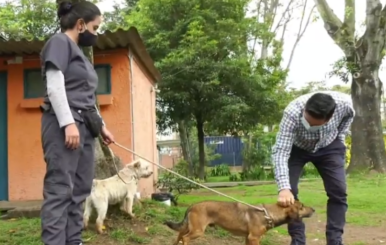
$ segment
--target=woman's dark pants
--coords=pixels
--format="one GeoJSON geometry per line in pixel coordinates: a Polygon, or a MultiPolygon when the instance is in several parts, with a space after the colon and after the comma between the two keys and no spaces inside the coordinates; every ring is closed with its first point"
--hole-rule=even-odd
{"type": "Polygon", "coordinates": [[[80,135],[80,145],[78,149],[74,150],[66,148],[65,141],[64,129],[60,129],[57,119],[54,113],[50,112],[44,112],[42,116],[42,141],[44,156],[46,164],[46,173],[44,179],[44,188],[43,192],[44,200],[41,212],[42,240],[45,245],[77,245],[81,243],[81,234],[83,227],[83,211],[82,204],[86,198],[90,194],[94,173],[94,161],[95,141],[92,137],[89,131],[82,122],[76,122],[80,135]]]}
{"type": "MultiPolygon", "coordinates": [[[[323,180],[325,190],[328,196],[327,209],[327,216],[326,233],[327,245],[338,245],[342,244],[342,238],[345,222],[345,217],[348,206],[347,203],[346,182],[345,171],[345,154],[346,148],[342,142],[337,139],[326,147],[319,150],[315,153],[311,153],[294,146],[292,150],[288,165],[289,167],[290,182],[292,191],[296,199],[298,199],[298,182],[304,166],[308,162],[312,162],[318,171],[323,180]]],[[[290,223],[288,226],[288,231],[292,239],[291,245],[306,245],[305,230],[304,222],[300,221],[298,222],[290,223]]]]}

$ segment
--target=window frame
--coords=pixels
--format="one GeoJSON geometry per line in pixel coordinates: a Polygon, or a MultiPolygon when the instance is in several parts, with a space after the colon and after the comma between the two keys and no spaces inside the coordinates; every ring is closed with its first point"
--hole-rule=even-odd
{"type": "MultiPolygon", "coordinates": [[[[107,91],[102,93],[97,93],[97,95],[110,95],[111,93],[111,86],[112,88],[111,79],[111,68],[112,68],[111,64],[98,64],[94,65],[94,67],[95,71],[98,68],[104,68],[106,69],[107,79],[107,91]]],[[[97,79],[99,80],[99,78],[97,79]]],[[[97,82],[99,83],[99,81],[97,82]]]]}
{"type": "MultiPolygon", "coordinates": [[[[23,70],[23,98],[26,99],[34,99],[43,98],[44,94],[41,96],[30,96],[29,93],[30,89],[28,85],[29,85],[28,76],[29,74],[35,72],[39,72],[41,75],[41,69],[39,68],[29,68],[23,70]]],[[[102,68],[106,70],[107,78],[107,91],[101,93],[97,93],[97,95],[110,95],[111,93],[112,86],[111,81],[111,68],[112,68],[111,64],[96,64],[95,66],[94,64],[94,69],[102,68]]]]}
{"type": "Polygon", "coordinates": [[[42,98],[44,97],[44,93],[42,96],[32,96],[28,95],[29,91],[29,85],[28,87],[29,82],[27,78],[28,78],[29,73],[35,72],[39,72],[41,76],[41,69],[39,68],[28,68],[23,70],[23,95],[24,99],[35,99],[42,98]]]}

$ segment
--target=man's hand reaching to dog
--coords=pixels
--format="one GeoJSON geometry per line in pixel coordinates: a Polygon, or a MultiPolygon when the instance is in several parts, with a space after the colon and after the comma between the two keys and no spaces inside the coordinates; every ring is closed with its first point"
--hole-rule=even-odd
{"type": "Polygon", "coordinates": [[[284,189],[280,191],[278,197],[278,201],[279,205],[283,206],[284,207],[290,206],[290,205],[294,204],[295,200],[293,195],[290,189],[284,189]]]}

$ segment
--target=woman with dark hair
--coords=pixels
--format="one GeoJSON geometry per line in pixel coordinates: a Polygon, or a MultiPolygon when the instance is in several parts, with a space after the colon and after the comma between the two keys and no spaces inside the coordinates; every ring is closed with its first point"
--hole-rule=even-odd
{"type": "Polygon", "coordinates": [[[98,84],[98,77],[91,62],[85,57],[79,46],[93,46],[97,40],[97,30],[101,24],[101,12],[95,4],[85,1],[79,3],[61,2],[58,9],[58,17],[60,21],[61,33],[56,34],[47,41],[41,53],[41,63],[43,75],[46,85],[46,94],[44,103],[41,107],[43,112],[41,129],[42,135],[42,145],[47,168],[44,180],[44,200],[41,213],[42,225],[42,240],[45,245],[77,245],[82,244],[81,235],[83,224],[83,213],[82,204],[91,191],[92,181],[94,177],[94,164],[95,138],[101,135],[106,145],[114,142],[113,136],[106,127],[95,105],[96,101],[96,91],[98,84]]]}

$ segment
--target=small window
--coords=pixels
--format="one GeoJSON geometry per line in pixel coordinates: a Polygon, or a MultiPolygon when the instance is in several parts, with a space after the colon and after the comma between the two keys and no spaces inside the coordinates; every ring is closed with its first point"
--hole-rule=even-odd
{"type": "Polygon", "coordinates": [[[29,70],[24,70],[24,98],[28,99],[44,97],[45,93],[45,85],[42,78],[41,70],[39,69],[27,69],[29,70]]]}
{"type": "Polygon", "coordinates": [[[97,94],[111,94],[111,66],[109,65],[94,65],[95,69],[98,76],[98,83],[97,94]]]}
{"type": "MultiPolygon", "coordinates": [[[[28,69],[24,71],[24,98],[28,99],[35,98],[39,98],[44,97],[46,89],[45,86],[40,69],[28,69]]],[[[95,65],[95,69],[98,76],[98,83],[97,94],[111,94],[111,65],[95,65]]]]}

